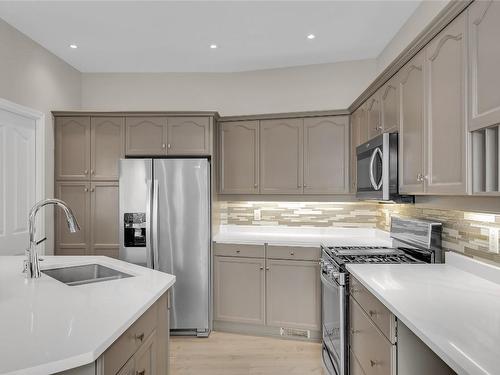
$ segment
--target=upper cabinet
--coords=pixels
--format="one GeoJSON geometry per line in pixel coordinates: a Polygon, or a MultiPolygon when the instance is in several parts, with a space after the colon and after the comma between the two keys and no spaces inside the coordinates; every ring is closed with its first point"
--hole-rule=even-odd
{"type": "Polygon", "coordinates": [[[381,116],[381,109],[380,94],[378,90],[367,102],[365,107],[366,111],[366,122],[368,129],[368,139],[371,139],[382,133],[383,127],[382,129],[381,116]]]}
{"type": "Polygon", "coordinates": [[[351,116],[350,123],[350,181],[350,192],[355,194],[357,187],[357,159],[356,148],[359,144],[359,117],[361,109],[362,108],[358,108],[351,116]]]}
{"type": "Polygon", "coordinates": [[[424,120],[424,53],[420,52],[402,68],[400,76],[400,100],[401,108],[399,147],[399,189],[400,193],[409,194],[417,194],[423,192],[423,142],[424,120]]]}
{"type": "Polygon", "coordinates": [[[220,182],[220,193],[227,194],[255,194],[259,192],[259,121],[239,121],[231,122],[221,123],[219,127],[220,169],[219,168],[220,182]]]}
{"type": "Polygon", "coordinates": [[[469,47],[469,96],[470,100],[469,130],[475,130],[500,123],[500,97],[498,89],[500,85],[500,2],[491,0],[487,1],[476,1],[471,4],[468,11],[469,47]]]}
{"type": "Polygon", "coordinates": [[[92,180],[116,180],[119,178],[118,171],[118,160],[124,157],[125,121],[124,117],[91,117],[91,165],[90,172],[92,180]]]}
{"type": "Polygon", "coordinates": [[[465,89],[467,52],[466,45],[466,17],[463,13],[429,43],[425,49],[426,95],[426,108],[425,148],[426,162],[423,174],[425,192],[431,194],[467,194],[467,164],[466,94],[465,89]]]}
{"type": "Polygon", "coordinates": [[[282,119],[278,120],[263,120],[260,124],[260,177],[261,183],[260,192],[270,194],[301,194],[303,191],[303,119],[282,119]]]}
{"type": "Polygon", "coordinates": [[[305,118],[304,123],[304,194],[322,194],[349,193],[349,118],[346,116],[336,116],[334,117],[321,117],[305,118]]]}
{"type": "Polygon", "coordinates": [[[90,173],[90,166],[91,162],[90,153],[91,136],[90,135],[90,117],[58,117],[55,121],[55,175],[57,180],[66,180],[70,179],[77,180],[88,180],[90,173]]]}
{"type": "Polygon", "coordinates": [[[132,156],[160,156],[166,154],[167,136],[167,117],[126,117],[126,154],[132,156]]]}
{"type": "Polygon", "coordinates": [[[167,154],[172,155],[207,155],[211,153],[211,118],[207,117],[169,117],[167,121],[167,154]]]}
{"type": "Polygon", "coordinates": [[[389,80],[386,84],[384,84],[380,90],[380,99],[381,121],[384,132],[398,132],[399,130],[400,117],[399,104],[399,75],[397,74],[389,80]]]}

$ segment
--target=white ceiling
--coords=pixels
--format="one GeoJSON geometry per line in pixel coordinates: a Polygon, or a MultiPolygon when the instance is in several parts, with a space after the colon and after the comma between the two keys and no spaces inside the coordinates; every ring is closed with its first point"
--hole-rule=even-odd
{"type": "Polygon", "coordinates": [[[37,42],[82,72],[231,72],[374,58],[379,54],[417,7],[420,1],[155,1],[0,1],[0,17],[37,42]],[[306,38],[311,32],[317,37],[312,40],[306,38]],[[78,44],[78,49],[69,49],[71,43],[78,44]],[[211,43],[218,44],[218,49],[209,49],[211,43]]]}

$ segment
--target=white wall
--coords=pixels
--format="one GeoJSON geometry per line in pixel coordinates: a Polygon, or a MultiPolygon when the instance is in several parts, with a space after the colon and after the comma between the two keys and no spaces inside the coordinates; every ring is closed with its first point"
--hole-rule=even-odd
{"type": "Polygon", "coordinates": [[[405,23],[394,37],[384,49],[377,58],[377,65],[378,73],[380,73],[406,48],[414,38],[416,38],[418,35],[451,0],[424,0],[418,7],[405,23]]]}
{"type": "MultiPolygon", "coordinates": [[[[66,63],[0,19],[0,97],[45,113],[45,119],[47,131],[46,138],[46,195],[52,198],[54,186],[53,181],[54,149],[53,126],[51,111],[65,109],[80,109],[81,97],[81,74],[66,63]]],[[[46,243],[46,252],[50,254],[53,250],[53,222],[50,209],[46,212],[46,232],[48,239],[46,243]]]]}
{"type": "Polygon", "coordinates": [[[347,108],[358,95],[367,87],[376,75],[376,60],[362,60],[348,62],[233,73],[86,73],[82,74],[82,110],[217,110],[222,115],[240,115],[266,113],[342,109],[347,108]]]}

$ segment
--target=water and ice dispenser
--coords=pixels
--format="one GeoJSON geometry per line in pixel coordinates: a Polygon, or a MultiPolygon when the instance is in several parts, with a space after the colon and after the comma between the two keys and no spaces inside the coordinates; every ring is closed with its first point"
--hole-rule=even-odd
{"type": "Polygon", "coordinates": [[[147,233],[146,213],[124,213],[124,247],[146,247],[147,233]]]}

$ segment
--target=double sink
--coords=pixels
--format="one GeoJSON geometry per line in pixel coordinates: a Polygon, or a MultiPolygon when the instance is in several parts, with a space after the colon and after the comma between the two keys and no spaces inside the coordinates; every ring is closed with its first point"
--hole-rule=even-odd
{"type": "Polygon", "coordinates": [[[81,265],[59,268],[47,269],[40,271],[44,274],[70,286],[76,286],[86,284],[132,277],[132,275],[98,264],[89,264],[85,265],[81,265]]]}

